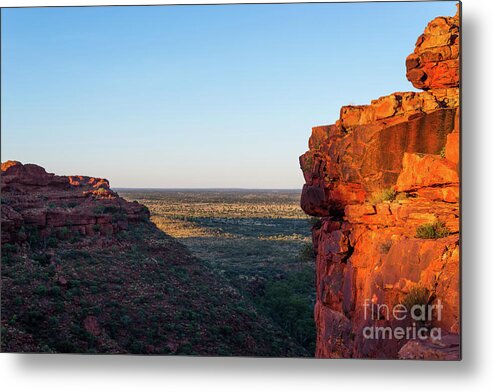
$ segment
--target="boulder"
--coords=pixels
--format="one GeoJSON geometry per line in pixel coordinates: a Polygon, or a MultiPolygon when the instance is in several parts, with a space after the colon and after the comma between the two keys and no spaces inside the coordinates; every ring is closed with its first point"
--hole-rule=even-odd
{"type": "Polygon", "coordinates": [[[418,38],[414,52],[406,58],[407,78],[416,88],[426,90],[459,87],[459,17],[458,13],[453,17],[439,17],[430,22],[422,35],[418,38]]]}

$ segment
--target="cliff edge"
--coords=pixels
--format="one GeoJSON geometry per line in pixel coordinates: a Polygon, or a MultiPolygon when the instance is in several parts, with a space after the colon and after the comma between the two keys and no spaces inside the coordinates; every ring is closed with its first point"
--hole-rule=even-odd
{"type": "Polygon", "coordinates": [[[376,99],[370,105],[342,107],[339,118],[334,125],[313,127],[309,143],[309,150],[299,158],[305,181],[300,204],[306,213],[321,218],[312,230],[314,248],[316,253],[317,291],[315,314],[317,329],[316,357],[436,359],[458,359],[460,355],[459,264],[459,12],[453,17],[439,17],[430,22],[416,42],[415,50],[406,60],[407,78],[420,92],[398,92],[376,99]]]}
{"type": "Polygon", "coordinates": [[[17,161],[8,161],[1,164],[1,182],[2,204],[1,210],[2,224],[1,243],[22,243],[28,240],[33,241],[35,236],[40,242],[46,242],[51,238],[76,236],[82,241],[96,241],[101,245],[111,243],[112,235],[128,228],[129,223],[147,222],[150,215],[146,207],[136,202],[131,203],[118,196],[109,186],[109,182],[105,179],[82,176],[60,176],[46,172],[44,168],[34,164],[23,164],[17,161]]]}

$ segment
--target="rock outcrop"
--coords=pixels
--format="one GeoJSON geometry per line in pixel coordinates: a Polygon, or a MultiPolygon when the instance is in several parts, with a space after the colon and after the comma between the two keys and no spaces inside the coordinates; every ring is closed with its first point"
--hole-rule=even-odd
{"type": "Polygon", "coordinates": [[[322,218],[312,229],[314,249],[316,253],[317,295],[315,314],[317,329],[316,357],[459,359],[460,314],[459,309],[459,15],[452,17],[439,17],[429,23],[406,62],[408,79],[423,92],[398,92],[372,101],[370,105],[342,107],[339,118],[334,125],[314,127],[309,142],[309,150],[299,158],[305,181],[300,204],[306,213],[322,218]],[[430,317],[418,318],[420,306],[430,317]],[[385,331],[393,336],[378,336],[375,331],[385,331]],[[420,330],[427,338],[412,333],[420,330]],[[408,313],[414,308],[416,315],[408,313]]]}
{"type": "Polygon", "coordinates": [[[1,164],[1,187],[2,199],[1,218],[2,232],[1,239],[2,243],[21,243],[36,236],[39,241],[45,241],[52,237],[74,235],[90,238],[98,237],[108,240],[114,234],[127,228],[129,223],[149,220],[149,212],[146,207],[136,202],[132,203],[126,201],[110,189],[108,180],[81,176],[60,176],[48,173],[42,167],[32,164],[25,164],[15,161],[8,161],[1,164]]]}
{"type": "Polygon", "coordinates": [[[10,161],[2,164],[1,328],[2,332],[0,348],[1,352],[90,353],[125,353],[158,355],[257,356],[309,356],[308,352],[284,330],[254,308],[252,303],[210,266],[192,255],[184,245],[160,230],[150,221],[148,208],[136,202],[128,202],[110,189],[108,180],[81,176],[57,176],[36,165],[10,161]]]}
{"type": "Polygon", "coordinates": [[[406,58],[407,78],[416,88],[425,90],[454,88],[458,86],[459,82],[459,35],[458,14],[456,18],[439,17],[430,22],[422,35],[418,38],[414,52],[406,58]]]}

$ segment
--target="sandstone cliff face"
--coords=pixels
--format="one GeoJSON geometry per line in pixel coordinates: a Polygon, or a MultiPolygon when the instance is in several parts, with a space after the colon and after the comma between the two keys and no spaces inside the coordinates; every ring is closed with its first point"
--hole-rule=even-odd
{"type": "Polygon", "coordinates": [[[372,101],[370,105],[342,107],[339,120],[333,125],[313,128],[308,151],[299,158],[305,182],[300,204],[306,213],[322,218],[312,229],[317,266],[317,298],[315,312],[317,331],[316,357],[401,358],[455,359],[459,356],[459,91],[459,14],[453,17],[439,17],[429,23],[406,62],[408,79],[424,92],[398,92],[372,101]],[[413,326],[441,330],[441,339],[406,337],[377,338],[365,333],[377,327],[405,328],[413,326]],[[432,309],[432,317],[421,323],[409,318],[394,317],[392,311],[397,304],[423,304],[426,310],[432,309]],[[438,315],[437,305],[443,306],[438,315]]]}
{"type": "Polygon", "coordinates": [[[1,165],[1,187],[2,199],[1,218],[2,232],[1,239],[2,243],[22,243],[28,239],[28,234],[39,236],[41,242],[53,236],[63,236],[69,234],[76,234],[93,241],[97,236],[101,243],[110,239],[112,235],[128,227],[128,222],[148,221],[149,213],[146,207],[136,203],[129,203],[110,190],[108,180],[81,176],[58,176],[47,172],[42,167],[32,164],[25,164],[15,161],[7,161],[1,165]]]}

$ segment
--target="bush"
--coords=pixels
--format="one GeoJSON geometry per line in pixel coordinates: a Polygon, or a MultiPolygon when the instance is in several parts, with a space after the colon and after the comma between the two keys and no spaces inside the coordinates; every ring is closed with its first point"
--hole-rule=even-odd
{"type": "Polygon", "coordinates": [[[435,239],[442,238],[448,236],[450,232],[443,222],[437,221],[431,224],[425,224],[417,227],[416,232],[416,238],[427,239],[435,239]]]}
{"type": "MultiPolygon", "coordinates": [[[[410,312],[415,305],[421,306],[425,305],[425,311],[428,312],[428,307],[430,300],[431,294],[430,296],[430,291],[426,288],[417,284],[416,286],[412,287],[406,295],[402,303],[410,312]]],[[[420,309],[416,309],[414,312],[418,318],[421,316],[420,309]]]]}
{"type": "Polygon", "coordinates": [[[17,249],[17,246],[14,244],[6,243],[2,245],[2,251],[6,254],[16,253],[17,249]]]}
{"type": "Polygon", "coordinates": [[[50,316],[48,320],[49,326],[51,328],[58,328],[59,324],[59,320],[58,317],[54,316],[50,316]]]}
{"type": "Polygon", "coordinates": [[[123,213],[122,208],[119,206],[105,206],[103,210],[103,213],[108,214],[110,214],[123,213]]]}
{"type": "Polygon", "coordinates": [[[289,274],[285,279],[268,281],[266,284],[264,295],[259,299],[259,303],[265,312],[267,314],[291,335],[295,337],[298,342],[310,352],[315,352],[316,330],[313,317],[313,309],[312,292],[314,285],[314,272],[310,268],[302,271],[289,274]]]}
{"type": "Polygon", "coordinates": [[[49,265],[50,263],[51,258],[48,254],[44,253],[42,254],[36,254],[32,256],[32,259],[40,264],[40,265],[45,266],[49,265]]]}
{"type": "Polygon", "coordinates": [[[36,227],[24,227],[25,232],[27,236],[27,241],[31,247],[37,247],[41,245],[41,239],[39,231],[36,227]]]}
{"type": "Polygon", "coordinates": [[[56,351],[62,353],[74,353],[78,352],[77,347],[70,341],[57,341],[56,343],[55,341],[56,347],[56,351]]]}
{"type": "Polygon", "coordinates": [[[97,215],[101,215],[105,213],[105,211],[106,207],[103,205],[98,205],[93,208],[93,213],[97,215]]]}
{"type": "Polygon", "coordinates": [[[51,237],[47,239],[46,246],[50,248],[55,248],[57,246],[58,242],[56,238],[55,237],[51,237]]]}
{"type": "Polygon", "coordinates": [[[315,254],[312,243],[305,243],[300,250],[299,255],[300,261],[303,262],[310,263],[308,262],[313,262],[315,258],[315,254]]]}
{"type": "Polygon", "coordinates": [[[313,216],[309,218],[309,223],[312,228],[320,228],[320,227],[322,223],[321,219],[319,217],[315,217],[313,216]]]}
{"type": "Polygon", "coordinates": [[[43,296],[47,295],[49,290],[48,289],[45,285],[40,284],[34,289],[34,293],[39,295],[43,296]]]}
{"type": "Polygon", "coordinates": [[[428,289],[420,285],[416,285],[410,289],[403,301],[402,304],[406,306],[409,311],[414,305],[427,305],[430,297],[430,293],[428,289]]]}
{"type": "Polygon", "coordinates": [[[58,286],[53,286],[50,291],[52,296],[55,297],[60,297],[62,293],[61,288],[58,286]]]}
{"type": "Polygon", "coordinates": [[[62,240],[68,240],[71,234],[70,230],[66,227],[62,227],[58,229],[57,233],[57,237],[62,240]]]}
{"type": "Polygon", "coordinates": [[[385,254],[387,254],[392,246],[392,240],[388,240],[382,243],[381,243],[379,247],[380,253],[385,254]]]}
{"type": "Polygon", "coordinates": [[[106,196],[104,195],[108,194],[108,190],[103,187],[101,187],[99,188],[94,191],[93,192],[94,195],[101,196],[106,196]]]}
{"type": "Polygon", "coordinates": [[[29,332],[33,332],[39,330],[40,326],[40,325],[45,319],[45,317],[43,313],[37,310],[30,310],[25,316],[25,322],[26,328],[29,332]]]}
{"type": "Polygon", "coordinates": [[[234,332],[232,327],[228,325],[224,325],[219,327],[219,331],[222,335],[227,336],[229,336],[233,334],[233,332],[234,332]]]}
{"type": "Polygon", "coordinates": [[[395,200],[397,193],[393,188],[387,188],[377,191],[373,192],[369,199],[369,202],[373,204],[377,204],[386,201],[391,201],[395,200]]]}
{"type": "Polygon", "coordinates": [[[445,158],[446,154],[446,150],[445,146],[440,150],[439,154],[441,158],[445,158]]]}

